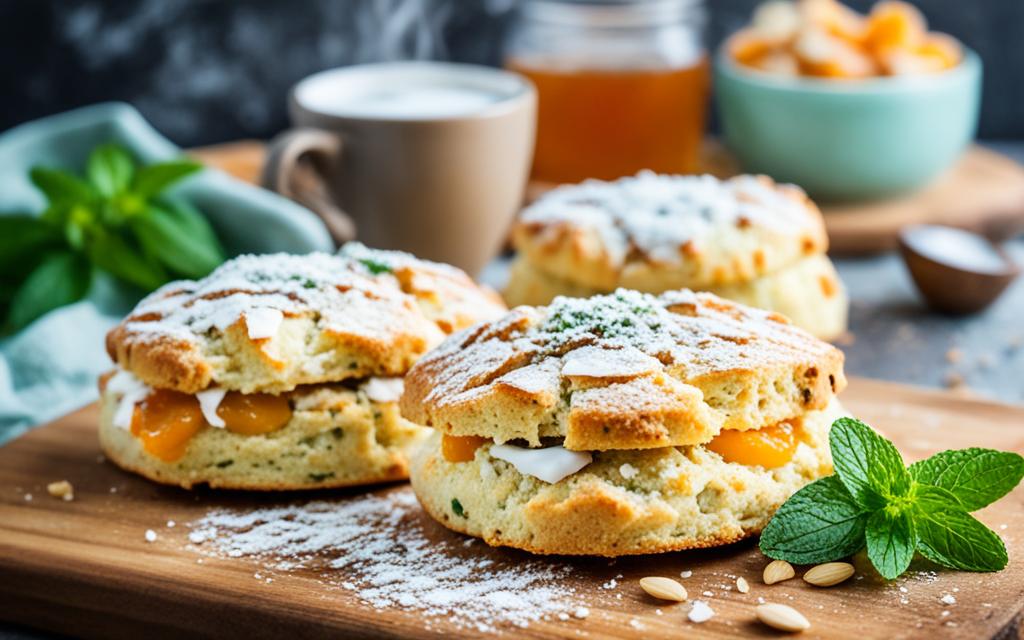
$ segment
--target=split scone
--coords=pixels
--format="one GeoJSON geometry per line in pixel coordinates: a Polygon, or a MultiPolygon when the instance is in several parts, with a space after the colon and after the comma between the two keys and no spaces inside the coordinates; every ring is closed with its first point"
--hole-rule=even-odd
{"type": "Polygon", "coordinates": [[[350,486],[407,478],[409,453],[430,431],[403,419],[396,406],[406,371],[424,353],[455,331],[506,311],[494,293],[479,287],[463,271],[396,252],[376,251],[351,243],[338,255],[248,255],[231,260],[200,281],[172,282],[145,298],[127,318],[107,335],[107,351],[119,368],[101,379],[100,441],[106,456],[118,465],[156,481],[186,487],[205,483],[212,487],[269,490],[350,486]]]}
{"type": "Polygon", "coordinates": [[[653,295],[619,289],[614,294],[584,299],[557,298],[548,308],[518,307],[499,320],[485,322],[452,336],[409,371],[400,405],[404,417],[437,430],[412,459],[411,483],[422,505],[437,520],[451,529],[483,538],[489,544],[515,547],[536,553],[617,556],[723,545],[759,532],[782,503],[805,484],[832,472],[828,441],[829,426],[843,412],[834,396],[845,386],[842,352],[790,324],[783,316],[688,290],[653,295]]]}
{"type": "Polygon", "coordinates": [[[741,176],[722,181],[710,176],[671,176],[646,172],[610,183],[592,180],[551,190],[524,211],[514,229],[513,240],[518,252],[504,296],[510,305],[547,305],[556,296],[588,297],[622,287],[652,293],[685,288],[708,291],[737,302],[781,313],[819,338],[832,339],[846,329],[848,300],[835,269],[825,253],[828,242],[821,213],[799,187],[777,184],[765,176],[741,176]]]}

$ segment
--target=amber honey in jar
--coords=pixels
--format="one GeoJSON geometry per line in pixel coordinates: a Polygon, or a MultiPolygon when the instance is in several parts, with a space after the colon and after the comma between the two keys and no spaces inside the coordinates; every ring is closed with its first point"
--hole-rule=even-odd
{"type": "Polygon", "coordinates": [[[694,0],[640,0],[616,2],[575,2],[567,0],[526,0],[506,46],[506,66],[531,78],[538,90],[538,121],[532,180],[550,183],[576,182],[588,178],[613,179],[647,169],[662,173],[691,173],[697,171],[709,91],[708,60],[702,44],[703,4],[694,0]]]}

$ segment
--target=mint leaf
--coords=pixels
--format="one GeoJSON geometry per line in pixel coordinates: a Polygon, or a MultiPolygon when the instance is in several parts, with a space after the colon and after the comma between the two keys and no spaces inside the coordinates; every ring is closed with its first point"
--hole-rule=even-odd
{"type": "Polygon", "coordinates": [[[884,507],[889,498],[907,495],[911,486],[911,478],[898,451],[893,444],[862,422],[853,418],[840,418],[833,423],[829,437],[836,473],[858,504],[872,511],[884,507]]]}
{"type": "Polygon", "coordinates": [[[44,257],[39,264],[27,277],[12,297],[7,323],[12,330],[19,330],[46,313],[60,307],[77,301],[83,298],[89,287],[91,279],[91,269],[87,262],[76,254],[66,250],[52,253],[44,257]]]}
{"type": "Polygon", "coordinates": [[[96,147],[91,153],[87,162],[87,174],[89,181],[100,195],[109,198],[124,192],[130,185],[134,171],[134,163],[132,157],[123,147],[113,144],[106,144],[96,147]]]}
{"type": "Polygon", "coordinates": [[[865,541],[866,512],[852,497],[838,477],[829,475],[802,488],[787,500],[777,512],[761,534],[760,549],[768,557],[803,564],[826,562],[846,557],[863,548],[865,541]]]}
{"type": "Polygon", "coordinates": [[[225,259],[217,243],[211,243],[204,234],[191,234],[191,227],[196,221],[186,221],[154,205],[149,205],[146,210],[146,214],[131,220],[131,228],[145,250],[173,271],[190,278],[199,278],[208,274],[225,259]]]}
{"type": "Polygon", "coordinates": [[[202,169],[202,165],[189,160],[180,160],[158,163],[141,168],[137,173],[131,189],[134,194],[143,199],[152,198],[176,182],[202,169]]]}
{"type": "Polygon", "coordinates": [[[874,566],[883,577],[891,580],[905,572],[914,556],[917,538],[914,520],[909,510],[893,514],[889,513],[886,508],[874,513],[868,518],[865,531],[865,538],[868,557],[874,566]]]}
{"type": "Polygon", "coordinates": [[[912,476],[917,482],[946,489],[958,499],[966,511],[976,511],[999,499],[1011,491],[1024,476],[1024,458],[1016,453],[977,448],[945,451],[912,465],[909,470],[912,476]]]}
{"type": "Polygon", "coordinates": [[[361,258],[357,260],[364,265],[373,275],[379,275],[385,273],[389,273],[393,271],[391,267],[385,263],[368,258],[361,258]]]}
{"type": "Polygon", "coordinates": [[[955,496],[947,490],[927,485],[920,485],[917,489],[915,504],[915,520],[919,539],[917,549],[925,557],[946,567],[963,570],[984,572],[997,571],[1005,568],[1008,558],[1004,543],[996,534],[964,510],[955,496]]]}
{"type": "Polygon", "coordinates": [[[35,216],[23,215],[0,215],[0,269],[7,274],[13,272],[21,272],[24,265],[28,264],[29,268],[24,270],[25,274],[38,261],[38,257],[46,248],[56,248],[61,243],[61,235],[58,228],[35,216]]]}
{"type": "Polygon", "coordinates": [[[155,289],[169,280],[167,273],[158,264],[154,264],[121,237],[112,233],[103,232],[97,234],[91,239],[88,250],[89,258],[94,264],[119,278],[149,291],[155,289]]]}
{"type": "Polygon", "coordinates": [[[57,204],[87,201],[94,197],[94,193],[90,185],[84,181],[69,173],[59,170],[40,167],[35,167],[30,170],[30,178],[34,185],[41,190],[51,204],[57,204]]]}

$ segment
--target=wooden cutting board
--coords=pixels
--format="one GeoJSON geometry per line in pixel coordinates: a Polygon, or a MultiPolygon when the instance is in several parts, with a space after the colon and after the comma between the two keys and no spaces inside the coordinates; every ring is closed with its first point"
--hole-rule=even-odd
{"type": "MultiPolygon", "coordinates": [[[[830,252],[837,255],[866,255],[897,248],[897,234],[903,226],[922,223],[944,224],[972,230],[1003,239],[1024,231],[1024,167],[1006,155],[978,146],[972,146],[964,154],[960,161],[929,185],[918,191],[896,199],[852,204],[821,204],[830,238],[830,252]]],[[[241,179],[258,183],[264,155],[264,144],[249,140],[196,149],[191,152],[205,163],[216,166],[241,179]]],[[[740,169],[730,152],[714,139],[707,139],[702,157],[702,171],[721,177],[735,175],[740,169]]],[[[528,191],[526,200],[532,200],[552,185],[533,184],[528,191]]]]}
{"type": "MultiPolygon", "coordinates": [[[[96,439],[96,407],[88,407],[0,448],[0,619],[83,637],[159,638],[185,635],[227,637],[452,637],[478,635],[443,618],[426,619],[415,610],[373,609],[347,591],[324,584],[323,576],[302,570],[276,572],[273,584],[253,577],[261,565],[249,558],[207,558],[199,565],[197,552],[187,548],[188,524],[217,507],[243,509],[324,498],[342,503],[361,499],[359,492],[339,491],[301,495],[194,492],[159,486],[123,472],[101,458],[96,439]],[[68,503],[46,495],[47,482],[68,478],[75,486],[75,500],[68,503]],[[159,532],[158,540],[148,544],[143,535],[148,528],[159,532]],[[179,526],[167,529],[169,518],[179,526]]],[[[575,588],[574,603],[590,608],[589,618],[535,622],[524,628],[499,628],[505,636],[537,638],[686,637],[779,637],[753,620],[758,597],[795,606],[813,622],[806,638],[1020,638],[1024,599],[1024,487],[978,515],[1005,538],[1011,561],[1006,571],[991,575],[939,571],[933,577],[930,564],[914,564],[915,573],[887,585],[860,558],[857,578],[830,590],[811,587],[798,579],[768,587],[759,580],[765,561],[751,541],[720,549],[617,560],[542,559],[573,568],[566,582],[575,588]],[[692,596],[708,601],[716,616],[699,626],[686,620],[689,604],[656,603],[639,590],[636,580],[647,575],[677,576],[683,568],[694,572],[684,583],[692,596]],[[730,576],[745,576],[752,588],[747,595],[724,587],[730,576]],[[600,587],[621,574],[614,590],[600,587]],[[954,595],[956,604],[942,604],[940,597],[954,595]]],[[[881,382],[855,378],[843,398],[853,413],[889,434],[910,461],[943,449],[982,446],[1024,452],[1024,409],[881,382]]],[[[461,553],[483,554],[500,564],[528,561],[524,553],[486,548],[478,543],[461,553]]],[[[433,539],[461,547],[462,538],[424,518],[421,524],[433,539]]],[[[409,489],[399,485],[376,489],[378,494],[409,489]]]]}

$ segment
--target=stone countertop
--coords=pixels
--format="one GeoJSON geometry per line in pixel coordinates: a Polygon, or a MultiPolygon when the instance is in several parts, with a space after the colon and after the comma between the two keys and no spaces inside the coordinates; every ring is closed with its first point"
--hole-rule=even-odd
{"type": "MultiPolygon", "coordinates": [[[[932,312],[926,308],[899,256],[894,253],[863,259],[838,259],[836,265],[851,297],[850,337],[839,342],[846,354],[849,374],[935,387],[947,387],[1009,403],[1024,403],[1024,278],[1017,279],[991,308],[974,316],[954,317],[932,312]]],[[[1008,249],[1018,262],[1024,263],[1024,241],[1015,241],[1008,249]]]]}

